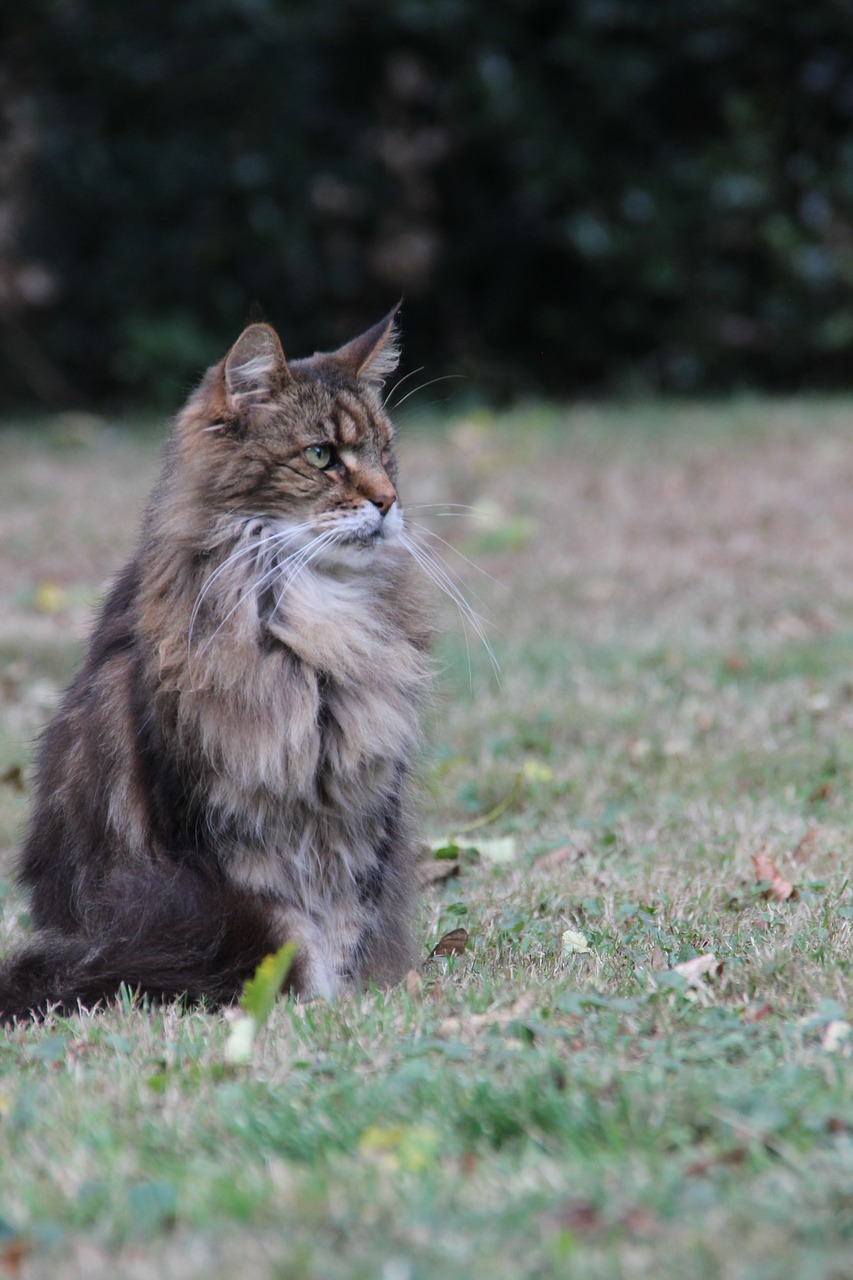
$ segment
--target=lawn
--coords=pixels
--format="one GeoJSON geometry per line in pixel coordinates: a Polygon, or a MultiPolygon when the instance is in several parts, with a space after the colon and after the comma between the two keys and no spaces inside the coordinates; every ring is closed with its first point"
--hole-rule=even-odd
{"type": "MultiPolygon", "coordinates": [[[[420,929],[424,957],[444,933],[464,926],[470,937],[465,954],[430,960],[397,989],[330,1004],[278,1002],[246,1065],[228,1059],[229,1017],[123,1006],[0,1033],[0,1272],[19,1277],[368,1278],[391,1280],[544,1277],[846,1278],[853,1252],[853,1020],[850,994],[853,818],[853,401],[741,401],[730,403],[522,409],[411,420],[403,430],[404,497],[484,617],[499,676],[483,643],[446,608],[420,784],[424,837],[432,842],[420,929]]],[[[29,801],[33,740],[79,656],[91,607],[130,546],[157,454],[154,430],[64,416],[0,431],[0,949],[12,946],[26,920],[10,876],[29,801]]]]}

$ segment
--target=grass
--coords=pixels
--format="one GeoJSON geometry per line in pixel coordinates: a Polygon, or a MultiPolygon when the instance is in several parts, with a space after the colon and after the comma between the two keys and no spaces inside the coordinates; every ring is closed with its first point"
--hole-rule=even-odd
{"type": "MultiPolygon", "coordinates": [[[[409,502],[470,505],[469,515],[421,517],[497,580],[455,561],[495,621],[489,633],[503,672],[498,685],[484,651],[450,617],[439,647],[439,692],[428,716],[421,805],[426,834],[459,847],[454,874],[426,889],[421,927],[424,955],[444,932],[464,924],[472,937],[466,955],[432,962],[405,986],[329,1005],[278,1003],[247,1067],[227,1064],[228,1018],[132,1006],[18,1029],[0,1038],[0,1271],[28,1277],[372,1277],[419,1280],[441,1277],[846,1277],[853,1240],[853,1033],[850,1028],[853,705],[853,403],[741,401],[733,404],[518,410],[505,416],[474,415],[410,427],[402,458],[409,502]],[[786,902],[768,898],[751,859],[764,849],[798,892],[786,902]],[[715,960],[696,978],[676,967],[711,952],[715,960]],[[589,951],[565,949],[565,931],[583,934],[589,951]]],[[[91,422],[64,419],[0,435],[0,802],[1,949],[19,935],[24,909],[8,878],[27,808],[31,742],[80,652],[90,605],[134,538],[128,513],[141,503],[155,463],[153,439],[91,422]]]]}

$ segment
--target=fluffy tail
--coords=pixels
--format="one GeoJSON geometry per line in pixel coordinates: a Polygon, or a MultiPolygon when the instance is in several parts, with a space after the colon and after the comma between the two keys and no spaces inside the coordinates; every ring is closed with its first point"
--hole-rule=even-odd
{"type": "MultiPolygon", "coordinates": [[[[122,984],[158,1002],[181,997],[215,1006],[232,1002],[263,957],[276,949],[283,939],[274,935],[271,922],[255,901],[234,897],[220,905],[215,915],[172,915],[169,920],[148,921],[143,934],[136,919],[134,929],[112,927],[96,940],[47,930],[35,936],[31,943],[0,966],[0,1024],[42,1016],[52,1006],[69,1013],[114,998],[122,984]]],[[[292,971],[287,985],[294,985],[292,971]]]]}

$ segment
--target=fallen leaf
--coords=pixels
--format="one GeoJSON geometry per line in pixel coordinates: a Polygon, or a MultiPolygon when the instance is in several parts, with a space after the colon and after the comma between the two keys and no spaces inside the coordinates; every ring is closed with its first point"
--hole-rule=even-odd
{"type": "Polygon", "coordinates": [[[713,952],[709,952],[673,966],[673,972],[677,973],[692,985],[701,985],[699,981],[705,974],[713,973],[717,974],[722,971],[722,963],[718,961],[713,952]]]}
{"type": "Polygon", "coordinates": [[[716,1167],[736,1166],[742,1164],[747,1156],[748,1152],[746,1147],[739,1145],[717,1155],[700,1158],[694,1161],[686,1168],[685,1173],[688,1177],[701,1176],[716,1167]]]}
{"type": "Polygon", "coordinates": [[[53,582],[42,582],[36,586],[33,598],[34,606],[39,613],[54,614],[62,611],[66,603],[66,594],[62,587],[53,582]]]}
{"type": "Polygon", "coordinates": [[[475,846],[481,857],[490,862],[497,863],[509,863],[515,859],[517,852],[517,842],[513,836],[502,837],[475,841],[475,846]]]}
{"type": "Polygon", "coordinates": [[[14,790],[20,792],[24,792],[26,788],[24,780],[23,770],[20,764],[15,763],[9,766],[0,776],[0,783],[8,785],[14,790]]]}
{"type": "Polygon", "coordinates": [[[659,1228],[659,1221],[650,1213],[644,1209],[636,1207],[626,1209],[619,1222],[620,1228],[630,1235],[645,1237],[658,1233],[659,1228]]]}
{"type": "Polygon", "coordinates": [[[586,937],[581,931],[571,930],[565,930],[562,935],[562,951],[564,955],[577,954],[592,954],[586,937]]]}
{"type": "Polygon", "coordinates": [[[527,760],[522,767],[522,774],[525,780],[533,783],[540,782],[549,782],[554,780],[554,772],[550,767],[534,760],[527,760]]]}
{"type": "Polygon", "coordinates": [[[817,849],[818,839],[818,827],[809,827],[791,854],[792,860],[797,866],[802,865],[810,860],[814,855],[817,849]]]}
{"type": "Polygon", "coordinates": [[[853,1028],[847,1020],[835,1019],[826,1025],[821,1042],[822,1049],[828,1052],[833,1052],[845,1047],[853,1034],[853,1028]]]}
{"type": "Polygon", "coordinates": [[[408,997],[413,1000],[418,998],[422,995],[424,986],[422,977],[418,971],[414,969],[410,969],[406,975],[405,984],[408,997]]]}
{"type": "Polygon", "coordinates": [[[812,635],[812,628],[807,620],[789,612],[784,612],[777,615],[772,622],[772,628],[777,634],[791,640],[802,640],[812,635]]]}
{"type": "Polygon", "coordinates": [[[411,1173],[421,1172],[435,1162],[440,1157],[440,1137],[436,1131],[425,1126],[387,1126],[371,1125],[366,1128],[359,1139],[358,1148],[360,1156],[374,1161],[394,1171],[400,1170],[411,1173]]]}
{"type": "Polygon", "coordinates": [[[574,1200],[568,1202],[558,1210],[554,1216],[557,1224],[562,1230],[569,1231],[572,1235],[581,1236],[595,1235],[603,1230],[604,1226],[600,1212],[596,1206],[590,1202],[579,1200],[574,1200]]]}
{"type": "Polygon", "coordinates": [[[25,1236],[15,1236],[6,1243],[0,1243],[0,1269],[14,1277],[20,1276],[24,1262],[31,1251],[31,1243],[25,1236]]]}
{"type": "Polygon", "coordinates": [[[537,870],[551,870],[567,861],[582,858],[584,850],[567,844],[538,857],[533,863],[533,868],[537,870]]]}
{"type": "Polygon", "coordinates": [[[454,1015],[444,1020],[438,1028],[440,1035],[454,1035],[464,1031],[473,1032],[495,1026],[504,1027],[513,1022],[522,1021],[530,1014],[537,1002],[536,992],[530,991],[523,993],[508,1007],[494,1009],[482,1014],[454,1015]]]}
{"type": "Polygon", "coordinates": [[[767,853],[765,849],[752,856],[757,882],[766,881],[769,885],[767,896],[777,901],[783,901],[795,898],[798,894],[794,885],[783,877],[767,853]]]}
{"type": "Polygon", "coordinates": [[[223,1051],[225,1061],[233,1066],[244,1066],[251,1063],[257,1034],[257,1028],[251,1016],[242,1013],[236,1015],[232,1023],[223,1051]]]}
{"type": "Polygon", "coordinates": [[[640,737],[632,737],[628,740],[627,747],[628,755],[633,764],[640,763],[648,757],[652,750],[652,744],[648,739],[640,737]]]}
{"type": "Polygon", "coordinates": [[[417,873],[418,881],[421,887],[425,887],[442,882],[460,874],[460,861],[436,860],[431,862],[422,863],[419,867],[417,873]]]}
{"type": "Polygon", "coordinates": [[[773,1011],[772,1007],[767,1001],[760,1004],[751,1006],[746,1011],[744,1015],[744,1021],[749,1024],[757,1022],[771,1015],[773,1011]]]}
{"type": "Polygon", "coordinates": [[[467,930],[461,927],[450,931],[443,936],[430,953],[428,958],[461,955],[465,952],[469,936],[467,930]]]}

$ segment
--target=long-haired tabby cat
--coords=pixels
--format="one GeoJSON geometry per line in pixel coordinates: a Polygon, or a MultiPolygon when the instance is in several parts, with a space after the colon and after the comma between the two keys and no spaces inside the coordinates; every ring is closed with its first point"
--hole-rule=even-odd
{"type": "Polygon", "coordinates": [[[0,971],[0,1021],[110,998],[122,982],[154,997],[230,1002],[262,957],[290,939],[299,946],[287,985],[299,995],[328,995],[366,981],[393,982],[408,965],[417,857],[405,793],[418,731],[416,713],[428,676],[429,621],[423,577],[414,569],[397,494],[393,430],[378,390],[398,359],[394,314],[335,352],[288,363],[272,327],[253,323],[205,378],[175,422],[134,555],[106,598],[83,664],[41,741],[34,810],[18,871],[37,933],[0,971]]]}

